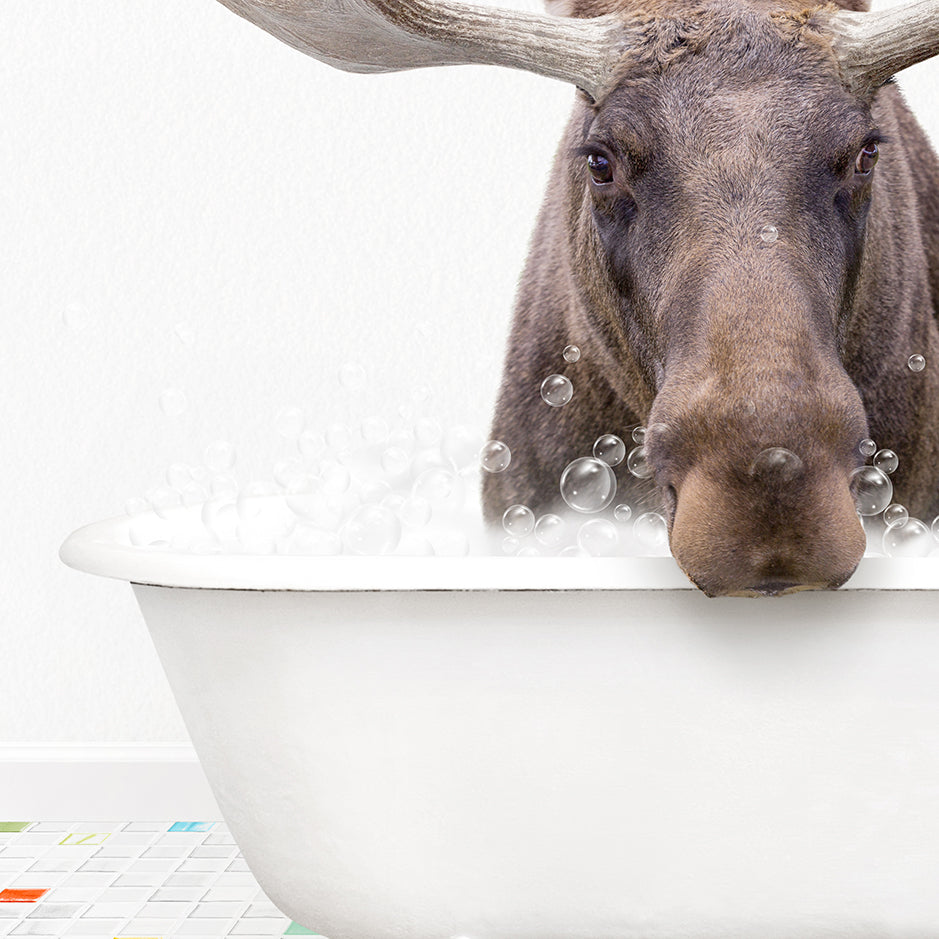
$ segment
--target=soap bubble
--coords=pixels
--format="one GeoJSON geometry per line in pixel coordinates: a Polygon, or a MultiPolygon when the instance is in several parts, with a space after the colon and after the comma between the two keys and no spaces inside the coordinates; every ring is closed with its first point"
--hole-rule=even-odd
{"type": "Polygon", "coordinates": [[[400,476],[405,473],[410,469],[411,461],[409,456],[401,447],[393,446],[386,449],[382,454],[380,460],[381,466],[385,473],[392,477],[400,476]]]}
{"type": "Polygon", "coordinates": [[[147,500],[139,497],[132,497],[125,502],[125,511],[128,516],[135,516],[150,511],[151,507],[147,500]]]}
{"type": "Polygon", "coordinates": [[[581,350],[577,345],[569,344],[563,349],[563,357],[566,362],[571,363],[577,363],[581,357],[581,350]]]}
{"type": "Polygon", "coordinates": [[[902,504],[894,503],[887,506],[883,513],[883,519],[888,527],[895,524],[902,524],[906,522],[909,516],[908,510],[902,504]]]}
{"type": "Polygon", "coordinates": [[[188,403],[185,393],[181,390],[177,388],[167,388],[159,395],[159,405],[164,414],[171,417],[175,417],[180,415],[187,409],[188,403]]]}
{"type": "Polygon", "coordinates": [[[577,545],[590,556],[609,556],[615,553],[619,540],[619,536],[615,526],[608,519],[596,518],[585,522],[580,526],[577,536],[577,545]]]}
{"type": "Polygon", "coordinates": [[[508,446],[501,441],[491,440],[485,444],[480,452],[479,459],[482,469],[491,473],[499,473],[504,471],[509,465],[511,461],[511,452],[508,446]]]}
{"type": "Polygon", "coordinates": [[[545,378],[541,385],[541,398],[552,407],[560,407],[566,404],[571,400],[573,393],[572,383],[565,376],[558,374],[553,374],[545,378]]]}
{"type": "Polygon", "coordinates": [[[762,227],[759,234],[760,238],[764,245],[772,245],[778,240],[778,230],[775,226],[767,224],[762,227]]]}
{"type": "Polygon", "coordinates": [[[462,425],[458,425],[449,429],[444,433],[441,446],[441,452],[458,470],[462,470],[472,465],[476,460],[482,442],[480,436],[470,428],[462,425]]]}
{"type": "Polygon", "coordinates": [[[287,542],[287,553],[310,556],[334,556],[340,554],[342,549],[342,542],[340,536],[334,531],[324,530],[303,522],[296,525],[287,542]]]}
{"type": "Polygon", "coordinates": [[[281,487],[286,488],[293,478],[306,475],[304,464],[298,459],[285,459],[277,462],[274,466],[272,473],[274,479],[281,487]]]}
{"type": "Polygon", "coordinates": [[[516,555],[518,557],[541,557],[541,552],[534,546],[529,544],[521,548],[516,555]]]}
{"type": "Polygon", "coordinates": [[[933,536],[936,541],[939,541],[939,516],[936,516],[933,520],[931,524],[931,529],[933,536]]]}
{"type": "Polygon", "coordinates": [[[628,504],[622,503],[615,506],[613,514],[616,521],[626,523],[632,516],[632,509],[628,504]]]}
{"type": "Polygon", "coordinates": [[[586,557],[590,556],[578,545],[575,544],[569,545],[562,549],[558,554],[559,557],[586,557]]]}
{"type": "Polygon", "coordinates": [[[547,547],[557,547],[563,542],[567,526],[566,522],[559,515],[549,513],[540,517],[535,524],[534,529],[535,538],[541,544],[547,547]]]}
{"type": "Polygon", "coordinates": [[[576,511],[583,513],[591,513],[600,511],[609,505],[616,493],[616,480],[612,468],[607,464],[593,457],[583,457],[573,460],[564,470],[560,479],[560,492],[566,504],[576,511]]]}
{"type": "Polygon", "coordinates": [[[259,517],[263,513],[268,502],[268,497],[276,493],[276,488],[271,484],[264,481],[252,481],[238,495],[236,502],[238,515],[242,521],[250,521],[259,517]]]}
{"type": "Polygon", "coordinates": [[[520,539],[512,535],[507,535],[502,539],[501,546],[502,553],[507,556],[514,556],[518,551],[521,544],[520,539]]]}
{"type": "Polygon", "coordinates": [[[211,477],[209,488],[212,496],[228,498],[233,501],[237,496],[239,489],[238,483],[233,475],[221,473],[211,477]]]}
{"type": "Polygon", "coordinates": [[[877,448],[875,441],[870,438],[863,438],[858,445],[858,449],[861,455],[865,457],[870,457],[876,452],[877,448]]]}
{"type": "Polygon", "coordinates": [[[337,462],[331,460],[324,462],[321,468],[321,475],[324,491],[330,494],[340,495],[348,491],[351,481],[351,475],[348,468],[337,462]]]}
{"type": "Polygon", "coordinates": [[[426,497],[419,495],[411,495],[404,499],[397,512],[398,516],[404,525],[413,528],[421,528],[429,522],[432,512],[432,505],[426,497]]]}
{"type": "Polygon", "coordinates": [[[322,479],[309,475],[292,478],[286,489],[286,502],[291,511],[312,523],[314,527],[334,531],[338,528],[342,517],[342,502],[338,494],[328,493],[324,490],[322,479]]]}
{"type": "Polygon", "coordinates": [[[340,385],[344,388],[351,391],[358,391],[364,389],[367,379],[367,375],[365,369],[357,363],[344,363],[340,368],[338,373],[340,385]]]}
{"type": "Polygon", "coordinates": [[[442,466],[434,466],[423,471],[414,482],[412,489],[412,496],[425,498],[434,506],[439,506],[451,509],[456,509],[462,506],[465,489],[464,480],[454,472],[442,466]]]}
{"type": "Polygon", "coordinates": [[[148,491],[147,496],[147,501],[160,518],[166,518],[169,510],[180,504],[180,500],[179,493],[174,489],[167,486],[156,486],[148,491]]]}
{"type": "Polygon", "coordinates": [[[199,505],[206,499],[206,493],[204,488],[194,482],[190,482],[181,488],[180,493],[181,501],[184,506],[190,506],[199,505]]]}
{"type": "Polygon", "coordinates": [[[924,557],[931,553],[934,546],[934,542],[929,529],[920,519],[910,517],[903,521],[890,525],[884,534],[883,541],[883,549],[885,554],[890,557],[924,557]]]}
{"type": "Polygon", "coordinates": [[[237,539],[238,514],[235,503],[224,497],[212,497],[204,503],[201,510],[201,519],[208,533],[224,546],[229,544],[237,539]]]}
{"type": "Polygon", "coordinates": [[[879,469],[872,466],[862,466],[852,472],[850,478],[850,487],[859,516],[871,516],[879,514],[889,505],[893,494],[893,486],[888,476],[879,469]]]}
{"type": "Polygon", "coordinates": [[[926,362],[924,356],[917,354],[912,354],[908,360],[908,366],[911,371],[916,372],[922,371],[925,367],[926,362]]]}
{"type": "Polygon", "coordinates": [[[639,516],[633,524],[633,534],[641,544],[649,548],[662,550],[667,545],[668,541],[667,522],[659,513],[649,512],[639,516]]]}
{"type": "Polygon", "coordinates": [[[898,458],[895,452],[889,449],[880,449],[874,456],[872,460],[872,464],[886,474],[891,474],[898,468],[898,458]]]}
{"type": "Polygon", "coordinates": [[[646,429],[642,425],[633,429],[631,435],[634,442],[638,444],[643,444],[645,439],[646,429]]]}
{"type": "Polygon", "coordinates": [[[297,441],[297,446],[299,451],[305,460],[312,461],[319,459],[327,453],[329,449],[324,436],[322,433],[306,430],[300,436],[297,441]]]}
{"type": "Polygon", "coordinates": [[[648,460],[647,451],[643,444],[631,450],[627,458],[627,467],[631,474],[639,478],[650,478],[653,474],[653,469],[648,460]]]}
{"type": "Polygon", "coordinates": [[[205,448],[203,459],[208,469],[215,473],[223,473],[231,469],[236,461],[235,448],[230,442],[220,439],[212,442],[205,448]]]}
{"type": "Polygon", "coordinates": [[[375,416],[362,420],[361,429],[362,439],[369,444],[379,444],[383,442],[387,439],[389,432],[388,423],[383,419],[375,416]]]}
{"type": "Polygon", "coordinates": [[[618,436],[611,434],[605,434],[598,438],[594,444],[593,449],[593,456],[601,460],[611,466],[617,466],[622,462],[626,455],[626,448],[624,443],[618,436]]]}
{"type": "Polygon", "coordinates": [[[418,445],[425,448],[434,447],[439,444],[442,438],[442,429],[438,421],[428,418],[421,418],[416,421],[414,426],[415,438],[418,445]]]}
{"type": "Polygon", "coordinates": [[[442,557],[462,557],[468,555],[470,548],[469,540],[466,534],[462,531],[451,528],[431,533],[429,540],[435,556],[442,557]]]}
{"type": "Polygon", "coordinates": [[[401,533],[401,525],[395,514],[389,509],[381,505],[373,504],[359,506],[342,528],[342,544],[348,552],[358,555],[386,555],[393,552],[399,541],[401,533]]]}
{"type": "Polygon", "coordinates": [[[336,455],[342,454],[352,449],[353,437],[351,430],[344,424],[337,422],[330,425],[326,430],[325,439],[329,449],[336,455]]]}
{"type": "Polygon", "coordinates": [[[503,514],[502,523],[504,530],[512,535],[520,537],[530,534],[534,528],[535,522],[535,516],[531,509],[521,504],[516,504],[509,507],[503,514]]]}
{"type": "Polygon", "coordinates": [[[771,447],[760,452],[749,467],[749,473],[751,477],[777,483],[786,483],[791,482],[801,476],[804,470],[803,462],[796,454],[787,449],[779,447],[771,447]]]}

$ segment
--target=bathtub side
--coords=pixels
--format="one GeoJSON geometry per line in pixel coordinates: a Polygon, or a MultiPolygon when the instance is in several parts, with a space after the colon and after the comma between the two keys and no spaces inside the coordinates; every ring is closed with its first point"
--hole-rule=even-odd
{"type": "Polygon", "coordinates": [[[137,598],[219,804],[259,882],[286,914],[331,939],[553,939],[645,937],[829,936],[833,927],[857,934],[929,934],[939,916],[932,875],[939,861],[939,602],[930,592],[802,594],[767,602],[711,601],[687,591],[479,593],[325,593],[212,591],[135,586],[137,598]]]}

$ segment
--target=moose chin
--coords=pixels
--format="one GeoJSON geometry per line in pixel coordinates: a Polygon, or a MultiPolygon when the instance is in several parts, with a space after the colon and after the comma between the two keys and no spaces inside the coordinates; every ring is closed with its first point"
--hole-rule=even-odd
{"type": "Polygon", "coordinates": [[[894,493],[913,515],[929,517],[939,509],[939,161],[892,79],[898,71],[939,53],[939,0],[921,0],[872,14],[862,0],[811,6],[787,0],[549,0],[547,14],[492,9],[441,0],[221,0],[225,5],[294,47],[336,67],[363,72],[466,63],[506,65],[569,81],[578,89],[574,109],[559,149],[520,284],[492,437],[511,442],[513,472],[488,476],[483,488],[484,513],[493,522],[515,502],[543,512],[557,502],[559,473],[569,461],[589,453],[596,437],[645,424],[650,479],[620,474],[620,493],[666,516],[672,553],[691,580],[709,595],[766,594],[839,586],[853,573],[866,544],[850,490],[851,472],[864,462],[858,444],[868,436],[898,453],[894,493]],[[546,407],[537,394],[538,382],[561,367],[574,384],[574,398],[562,408],[546,407]],[[569,342],[583,349],[580,360],[565,366],[560,354],[569,342]],[[906,363],[912,354],[925,356],[926,369],[912,374],[906,363]]]}

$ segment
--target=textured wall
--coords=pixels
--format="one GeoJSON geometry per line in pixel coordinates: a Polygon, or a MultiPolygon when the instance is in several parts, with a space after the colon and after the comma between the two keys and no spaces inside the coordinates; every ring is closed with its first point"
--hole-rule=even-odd
{"type": "MultiPolygon", "coordinates": [[[[210,0],[5,0],[0,9],[0,83],[3,93],[0,145],[3,344],[0,348],[4,411],[0,442],[0,572],[0,662],[0,741],[183,741],[186,735],[127,585],[71,572],[57,561],[57,546],[73,527],[120,512],[126,499],[159,482],[172,461],[198,462],[205,445],[220,435],[236,442],[247,477],[267,470],[280,454],[272,417],[286,405],[299,405],[317,425],[391,411],[421,382],[432,388],[441,419],[485,425],[492,407],[514,288],[555,145],[573,94],[568,86],[522,72],[472,67],[375,76],[341,74],[295,53],[210,0]],[[353,402],[336,383],[337,368],[350,359],[363,364],[372,380],[353,402]],[[168,388],[184,391],[188,406],[176,417],[162,412],[158,398],[168,388]]],[[[905,74],[901,85],[937,140],[939,108],[927,91],[939,65],[926,63],[905,74]]]]}

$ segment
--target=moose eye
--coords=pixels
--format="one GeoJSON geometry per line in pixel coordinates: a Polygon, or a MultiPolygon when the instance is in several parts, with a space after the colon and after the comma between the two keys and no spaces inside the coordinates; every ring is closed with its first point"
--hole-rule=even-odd
{"type": "Polygon", "coordinates": [[[610,161],[598,153],[589,153],[586,160],[588,169],[595,183],[599,185],[604,185],[613,181],[613,169],[610,161]]]}
{"type": "Polygon", "coordinates": [[[873,142],[868,144],[858,153],[855,164],[855,172],[857,175],[866,176],[871,173],[877,161],[879,153],[878,146],[873,142]]]}

